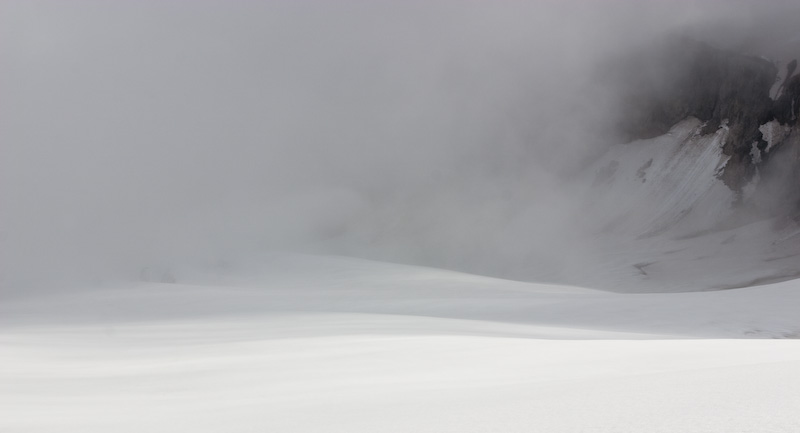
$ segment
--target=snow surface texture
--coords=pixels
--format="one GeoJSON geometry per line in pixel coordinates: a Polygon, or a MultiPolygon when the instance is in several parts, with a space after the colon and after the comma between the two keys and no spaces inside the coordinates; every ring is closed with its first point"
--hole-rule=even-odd
{"type": "Polygon", "coordinates": [[[275,255],[246,265],[229,265],[205,275],[182,273],[177,284],[134,284],[50,298],[18,298],[0,305],[0,432],[470,432],[800,432],[800,346],[795,338],[800,334],[798,282],[718,292],[628,295],[562,286],[523,283],[445,271],[333,257],[275,255]]]}

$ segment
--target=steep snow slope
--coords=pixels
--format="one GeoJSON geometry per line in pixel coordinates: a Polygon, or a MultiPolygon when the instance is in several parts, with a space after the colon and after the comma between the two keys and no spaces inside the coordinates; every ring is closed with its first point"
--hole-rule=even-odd
{"type": "Polygon", "coordinates": [[[611,221],[602,221],[605,231],[641,237],[649,237],[675,228],[693,230],[697,227],[707,227],[731,215],[734,193],[716,177],[730,157],[723,155],[722,150],[728,131],[724,126],[715,135],[701,136],[702,123],[696,119],[690,119],[676,125],[667,135],[648,140],[640,140],[611,148],[590,170],[596,172],[596,178],[588,200],[589,206],[601,215],[611,216],[611,221]]]}
{"type": "Polygon", "coordinates": [[[795,409],[800,406],[800,347],[794,339],[800,331],[800,291],[794,281],[752,289],[697,293],[628,295],[568,287],[514,282],[445,271],[330,257],[275,256],[244,266],[214,271],[214,276],[182,273],[183,284],[139,284],[46,299],[20,298],[0,305],[0,430],[11,432],[162,432],[318,432],[525,432],[536,431],[559,432],[794,432],[800,428],[795,409]],[[767,337],[771,340],[698,339],[703,338],[767,337]]]}
{"type": "MultiPolygon", "coordinates": [[[[613,146],[586,171],[595,178],[585,190],[585,206],[580,213],[583,217],[575,225],[585,230],[588,250],[594,259],[574,266],[554,279],[578,285],[621,291],[684,291],[720,289],[745,286],[797,277],[800,266],[800,246],[796,240],[800,227],[791,217],[791,208],[774,213],[779,193],[764,186],[765,182],[758,176],[746,187],[740,197],[724,184],[718,175],[729,160],[722,150],[730,131],[724,125],[713,135],[701,135],[703,123],[690,118],[673,127],[667,135],[613,146]]],[[[792,178],[784,172],[779,182],[789,184],[792,178]]],[[[780,155],[773,159],[788,161],[795,156],[780,155]]]]}

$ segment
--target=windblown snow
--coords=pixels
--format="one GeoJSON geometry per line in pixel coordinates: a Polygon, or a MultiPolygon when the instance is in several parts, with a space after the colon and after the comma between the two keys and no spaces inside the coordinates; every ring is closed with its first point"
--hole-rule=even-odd
{"type": "Polygon", "coordinates": [[[663,294],[619,294],[572,287],[515,282],[446,271],[334,257],[273,255],[251,263],[227,266],[205,275],[184,273],[179,284],[133,284],[44,299],[16,298],[0,306],[0,431],[9,432],[305,432],[746,432],[796,432],[800,427],[800,346],[795,338],[800,336],[800,292],[797,281],[730,291],[663,294]]]}

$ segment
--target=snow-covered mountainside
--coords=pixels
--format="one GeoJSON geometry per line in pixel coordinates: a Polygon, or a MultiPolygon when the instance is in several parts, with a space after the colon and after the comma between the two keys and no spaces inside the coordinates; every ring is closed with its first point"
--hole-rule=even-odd
{"type": "MultiPolygon", "coordinates": [[[[774,175],[783,169],[778,163],[797,168],[796,153],[800,143],[787,140],[785,147],[771,150],[788,154],[767,167],[767,175],[753,177],[740,195],[726,185],[720,176],[730,158],[722,150],[731,131],[724,126],[712,134],[702,135],[703,123],[696,119],[686,119],[662,136],[614,146],[590,167],[596,178],[586,193],[584,217],[581,223],[593,236],[596,261],[587,268],[574,270],[570,283],[626,291],[687,291],[738,287],[796,277],[800,268],[800,227],[797,222],[795,205],[788,200],[793,184],[793,174],[774,175]]],[[[796,140],[797,132],[792,132],[789,140],[796,140]]]]}
{"type": "Polygon", "coordinates": [[[800,75],[796,74],[796,61],[790,61],[780,70],[766,60],[718,50],[692,40],[680,39],[658,47],[623,64],[634,71],[619,72],[624,118],[617,130],[631,141],[611,146],[591,164],[580,179],[585,191],[578,225],[586,230],[595,259],[587,268],[578,266],[553,278],[579,285],[626,291],[686,291],[740,287],[798,277],[800,270],[800,195],[796,187],[800,178],[800,129],[797,124],[800,107],[800,75]]]}
{"type": "MultiPolygon", "coordinates": [[[[321,227],[331,245],[324,253],[453,269],[466,272],[534,282],[544,281],[623,292],[667,292],[727,289],[790,279],[800,275],[800,189],[800,127],[796,124],[800,107],[800,78],[791,60],[777,64],[756,56],[718,49],[684,37],[659,42],[627,57],[610,59],[581,90],[589,109],[605,108],[595,123],[578,108],[564,111],[561,119],[549,118],[551,129],[537,125],[519,146],[491,142],[480,156],[488,162],[466,158],[428,181],[406,184],[387,193],[352,195],[360,205],[337,224],[321,227]],[[550,153],[569,159],[571,164],[560,164],[550,153]],[[502,160],[503,151],[511,154],[510,161],[502,160]],[[574,137],[569,128],[579,130],[574,137]]],[[[314,209],[313,215],[337,215],[342,212],[334,205],[314,209]]]]}
{"type": "Polygon", "coordinates": [[[438,270],[331,257],[273,256],[206,275],[184,275],[185,284],[132,284],[66,295],[18,300],[0,305],[0,430],[12,432],[171,432],[410,432],[623,432],[644,431],[723,433],[734,431],[789,433],[800,429],[795,409],[800,403],[800,348],[793,339],[800,335],[800,292],[796,281],[745,289],[699,293],[627,295],[563,286],[522,283],[438,270]]]}

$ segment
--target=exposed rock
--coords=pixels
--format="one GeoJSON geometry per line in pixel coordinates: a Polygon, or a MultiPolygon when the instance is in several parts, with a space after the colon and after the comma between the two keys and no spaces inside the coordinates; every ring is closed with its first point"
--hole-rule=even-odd
{"type": "Polygon", "coordinates": [[[795,76],[787,79],[777,100],[775,101],[773,110],[774,118],[782,124],[795,125],[800,115],[800,75],[795,76]]]}
{"type": "MultiPolygon", "coordinates": [[[[770,91],[778,76],[778,66],[765,59],[717,49],[701,42],[685,38],[673,38],[635,54],[619,63],[611,70],[612,84],[619,89],[620,116],[615,126],[624,142],[663,135],[673,126],[685,118],[694,117],[706,123],[701,134],[711,134],[724,125],[729,130],[722,151],[730,157],[720,177],[727,186],[739,194],[757,173],[756,165],[767,159],[769,150],[782,142],[776,135],[764,134],[764,125],[774,120],[782,127],[793,127],[800,116],[800,75],[792,77],[797,61],[788,63],[786,77],[776,100],[770,99],[770,91]]],[[[783,131],[780,135],[787,136],[789,131],[783,131]]],[[[770,130],[779,131],[774,124],[770,130]]]]}
{"type": "Polygon", "coordinates": [[[792,77],[797,67],[797,60],[795,59],[788,63],[786,69],[787,69],[786,74],[781,84],[778,89],[777,94],[780,95],[783,90],[786,86],[789,81],[792,77]]]}

